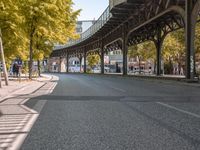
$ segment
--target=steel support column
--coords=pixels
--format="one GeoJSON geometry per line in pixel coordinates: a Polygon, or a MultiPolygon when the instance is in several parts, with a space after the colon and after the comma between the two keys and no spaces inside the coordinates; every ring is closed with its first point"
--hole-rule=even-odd
{"type": "Polygon", "coordinates": [[[101,50],[100,48],[101,56],[100,54],[101,60],[101,74],[104,74],[104,47],[102,42],[101,44],[101,50]]]}
{"type": "Polygon", "coordinates": [[[62,57],[59,57],[60,65],[59,63],[59,68],[58,72],[61,73],[62,67],[62,57]]]}
{"type": "Polygon", "coordinates": [[[186,78],[189,79],[194,79],[195,71],[195,59],[194,46],[194,42],[195,36],[194,38],[195,30],[195,22],[197,22],[193,19],[191,18],[193,17],[192,14],[193,4],[192,0],[187,0],[185,1],[186,9],[186,16],[185,31],[186,53],[186,78]]]}
{"type": "Polygon", "coordinates": [[[156,66],[157,64],[156,68],[157,67],[156,75],[158,76],[161,75],[161,52],[162,46],[161,42],[158,42],[156,46],[156,59],[157,57],[156,61],[157,60],[156,66]]]}
{"type": "Polygon", "coordinates": [[[122,44],[123,58],[123,75],[127,75],[127,58],[128,48],[127,41],[128,39],[127,34],[127,30],[126,25],[123,26],[122,37],[122,44]]]}
{"type": "Polygon", "coordinates": [[[86,49],[84,49],[84,73],[86,73],[87,66],[86,65],[86,57],[87,59],[86,49]]]}
{"type": "Polygon", "coordinates": [[[69,54],[67,54],[66,59],[66,72],[69,73],[69,54]]]}
{"type": "Polygon", "coordinates": [[[82,64],[82,56],[79,57],[80,65],[80,72],[81,74],[82,64]]]}
{"type": "Polygon", "coordinates": [[[156,36],[156,40],[155,38],[154,42],[156,49],[156,68],[157,72],[156,70],[156,75],[159,76],[161,75],[161,63],[162,57],[161,55],[163,42],[166,35],[162,35],[162,33],[161,29],[158,29],[156,36]]]}
{"type": "Polygon", "coordinates": [[[123,44],[123,75],[127,75],[127,55],[128,47],[126,43],[124,41],[123,44]]]}

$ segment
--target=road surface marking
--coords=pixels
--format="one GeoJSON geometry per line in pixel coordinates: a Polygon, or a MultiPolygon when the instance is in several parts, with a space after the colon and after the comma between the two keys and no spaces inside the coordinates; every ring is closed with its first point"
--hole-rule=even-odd
{"type": "Polygon", "coordinates": [[[20,102],[20,105],[26,104],[25,103],[29,100],[31,99],[29,98],[28,98],[24,99],[24,100],[20,102]]]}
{"type": "Polygon", "coordinates": [[[172,106],[171,105],[160,102],[156,102],[156,103],[166,107],[169,108],[170,108],[183,113],[189,115],[200,119],[200,115],[194,113],[184,110],[180,109],[176,107],[172,106]]]}
{"type": "Polygon", "coordinates": [[[111,88],[118,91],[122,92],[126,92],[127,91],[119,88],[118,88],[110,86],[110,88],[111,88]]]}
{"type": "Polygon", "coordinates": [[[41,100],[37,102],[33,108],[33,110],[36,110],[40,115],[40,113],[45,105],[47,101],[48,100],[41,100]]]}
{"type": "Polygon", "coordinates": [[[53,83],[49,90],[48,89],[48,94],[52,93],[55,88],[57,85],[57,83],[53,83]]]}

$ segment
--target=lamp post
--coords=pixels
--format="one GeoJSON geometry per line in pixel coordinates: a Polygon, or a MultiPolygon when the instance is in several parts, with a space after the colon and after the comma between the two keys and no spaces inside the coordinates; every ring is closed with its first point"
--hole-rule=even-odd
{"type": "Polygon", "coordinates": [[[6,66],[5,61],[4,53],[3,48],[2,38],[1,29],[0,30],[0,50],[1,58],[3,69],[5,80],[5,85],[9,86],[8,85],[8,75],[6,66]]]}
{"type": "Polygon", "coordinates": [[[1,69],[0,72],[0,88],[2,88],[1,75],[1,69]]]}

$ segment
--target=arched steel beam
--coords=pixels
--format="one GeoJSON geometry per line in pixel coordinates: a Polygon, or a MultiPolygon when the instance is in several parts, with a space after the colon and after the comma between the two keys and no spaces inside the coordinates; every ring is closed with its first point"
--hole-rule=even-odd
{"type": "Polygon", "coordinates": [[[193,9],[192,14],[193,18],[192,18],[195,23],[197,22],[198,15],[200,10],[200,0],[197,0],[197,1],[193,9]]]}
{"type": "Polygon", "coordinates": [[[118,38],[111,42],[105,45],[104,47],[107,47],[113,43],[118,42],[116,41],[120,41],[123,42],[123,38],[121,37],[119,38],[118,38]]]}
{"type": "Polygon", "coordinates": [[[175,12],[179,14],[182,18],[184,21],[185,19],[185,11],[182,7],[178,6],[172,6],[170,7],[166,10],[154,17],[150,19],[138,26],[128,32],[127,37],[129,37],[131,33],[146,25],[164,15],[170,12],[175,12]]]}

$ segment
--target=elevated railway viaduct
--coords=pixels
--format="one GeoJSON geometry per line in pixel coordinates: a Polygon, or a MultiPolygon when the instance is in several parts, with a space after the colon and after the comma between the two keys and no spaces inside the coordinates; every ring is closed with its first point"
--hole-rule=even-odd
{"type": "Polygon", "coordinates": [[[200,0],[109,0],[109,6],[103,13],[100,17],[88,30],[81,34],[80,39],[71,41],[67,44],[59,48],[53,50],[51,57],[65,57],[67,60],[67,68],[69,68],[69,58],[72,57],[84,58],[84,72],[86,72],[86,58],[88,54],[94,53],[98,53],[101,58],[101,73],[104,73],[104,54],[108,52],[117,49],[121,49],[123,53],[123,74],[126,75],[127,73],[127,58],[128,46],[138,44],[150,40],[154,42],[156,49],[157,66],[157,70],[156,74],[159,75],[161,74],[161,54],[163,42],[166,36],[170,33],[181,28],[185,28],[186,64],[186,79],[194,79],[195,75],[195,51],[194,46],[195,28],[200,9],[200,0]]]}

